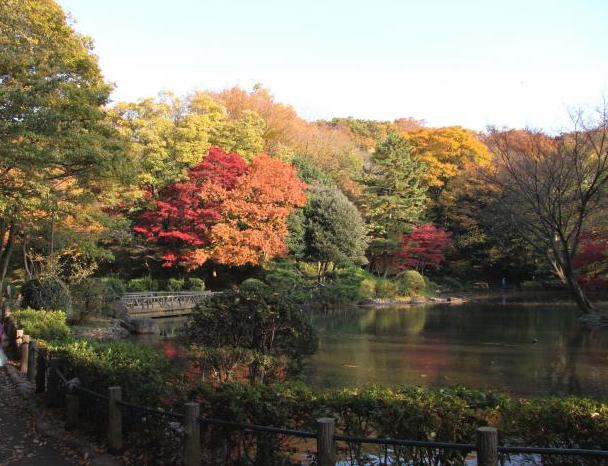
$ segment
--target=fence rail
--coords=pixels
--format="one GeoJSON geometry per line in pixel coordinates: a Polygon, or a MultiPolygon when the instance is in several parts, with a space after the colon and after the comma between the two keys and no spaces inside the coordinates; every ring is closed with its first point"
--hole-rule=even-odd
{"type": "MultiPolygon", "coordinates": [[[[587,458],[605,458],[608,465],[608,450],[554,448],[515,446],[498,446],[498,431],[492,427],[481,427],[477,429],[476,443],[469,444],[385,438],[359,437],[335,433],[335,420],[331,418],[316,419],[316,431],[303,431],[274,426],[250,424],[200,416],[198,403],[186,403],[184,414],[140,405],[122,400],[121,387],[109,387],[105,394],[80,385],[74,380],[69,380],[61,371],[43,348],[39,348],[36,341],[24,334],[8,312],[3,318],[9,343],[19,354],[21,372],[36,384],[36,393],[46,392],[51,399],[64,397],[61,403],[65,411],[66,427],[74,429],[83,409],[82,395],[97,405],[95,412],[104,414],[107,418],[98,421],[104,421],[108,444],[111,451],[118,452],[123,451],[125,435],[132,431],[145,432],[144,438],[157,449],[162,442],[158,439],[167,435],[171,423],[179,423],[179,429],[172,427],[170,441],[164,448],[175,448],[178,437],[183,445],[175,457],[180,459],[175,463],[187,466],[200,466],[204,460],[201,447],[207,438],[200,430],[213,426],[243,432],[289,436],[303,441],[315,440],[313,454],[316,458],[315,466],[333,466],[337,464],[337,442],[362,445],[371,444],[395,448],[402,447],[460,452],[476,452],[477,464],[481,466],[498,466],[500,454],[513,455],[555,455],[559,457],[581,456],[587,458]]],[[[259,444],[255,446],[259,454],[264,444],[259,444]]],[[[350,464],[365,465],[358,460],[350,464]]]]}

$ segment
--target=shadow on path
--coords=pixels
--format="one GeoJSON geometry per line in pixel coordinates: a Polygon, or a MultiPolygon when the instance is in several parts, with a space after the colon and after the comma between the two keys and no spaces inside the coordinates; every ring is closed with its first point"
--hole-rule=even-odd
{"type": "Polygon", "coordinates": [[[80,464],[76,459],[70,459],[74,455],[71,451],[58,446],[49,444],[49,440],[36,432],[34,428],[35,420],[28,410],[24,400],[16,391],[15,387],[10,378],[5,367],[0,367],[0,466],[72,466],[80,464]]]}

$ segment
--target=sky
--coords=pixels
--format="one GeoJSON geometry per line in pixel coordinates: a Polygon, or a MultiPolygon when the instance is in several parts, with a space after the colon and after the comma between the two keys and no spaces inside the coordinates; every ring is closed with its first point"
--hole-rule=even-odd
{"type": "Polygon", "coordinates": [[[172,90],[181,95],[200,89],[217,90],[237,85],[249,90],[258,82],[271,90],[277,100],[292,105],[300,115],[309,120],[351,116],[357,118],[391,120],[402,117],[423,119],[431,126],[460,125],[479,130],[489,125],[555,130],[566,128],[573,108],[599,106],[608,95],[608,0],[171,0],[57,0],[76,22],[75,29],[94,38],[96,52],[106,79],[116,84],[113,101],[132,100],[156,95],[160,90],[172,90]]]}

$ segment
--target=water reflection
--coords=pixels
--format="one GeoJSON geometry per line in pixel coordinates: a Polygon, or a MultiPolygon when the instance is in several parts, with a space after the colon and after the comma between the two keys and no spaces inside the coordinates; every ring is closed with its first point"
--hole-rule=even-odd
{"type": "Polygon", "coordinates": [[[370,383],[393,384],[446,385],[460,384],[471,387],[502,390],[520,396],[575,394],[608,400],[608,329],[591,331],[579,328],[576,318],[577,310],[573,306],[558,302],[543,305],[540,300],[525,303],[499,297],[493,300],[456,306],[421,306],[406,308],[358,309],[317,317],[315,322],[320,334],[319,351],[309,359],[305,374],[306,380],[317,387],[358,386],[370,383]]]}

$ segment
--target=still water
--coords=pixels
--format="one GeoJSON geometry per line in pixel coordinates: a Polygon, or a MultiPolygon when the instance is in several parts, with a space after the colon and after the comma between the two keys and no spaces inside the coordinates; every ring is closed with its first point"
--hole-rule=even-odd
{"type": "Polygon", "coordinates": [[[352,387],[375,383],[387,385],[407,384],[433,386],[462,385],[472,388],[500,390],[518,396],[558,395],[573,394],[608,400],[608,328],[590,331],[581,328],[576,320],[577,308],[562,301],[549,302],[546,296],[536,300],[528,296],[504,296],[462,305],[432,305],[395,308],[364,308],[332,313],[314,318],[319,334],[319,349],[307,362],[304,377],[307,382],[318,388],[352,387]]]}
{"type": "MultiPolygon", "coordinates": [[[[608,402],[608,328],[590,330],[579,327],[576,307],[566,302],[563,296],[517,294],[491,297],[461,305],[433,305],[387,308],[356,308],[317,315],[313,320],[319,335],[319,351],[307,358],[303,377],[306,382],[317,388],[356,387],[371,384],[396,385],[401,384],[435,386],[461,385],[471,388],[500,390],[518,396],[571,395],[588,396],[608,402]]],[[[185,317],[157,319],[165,338],[177,337],[185,322],[185,317]]],[[[140,336],[135,340],[154,346],[162,345],[165,340],[156,336],[140,336]]]]}

